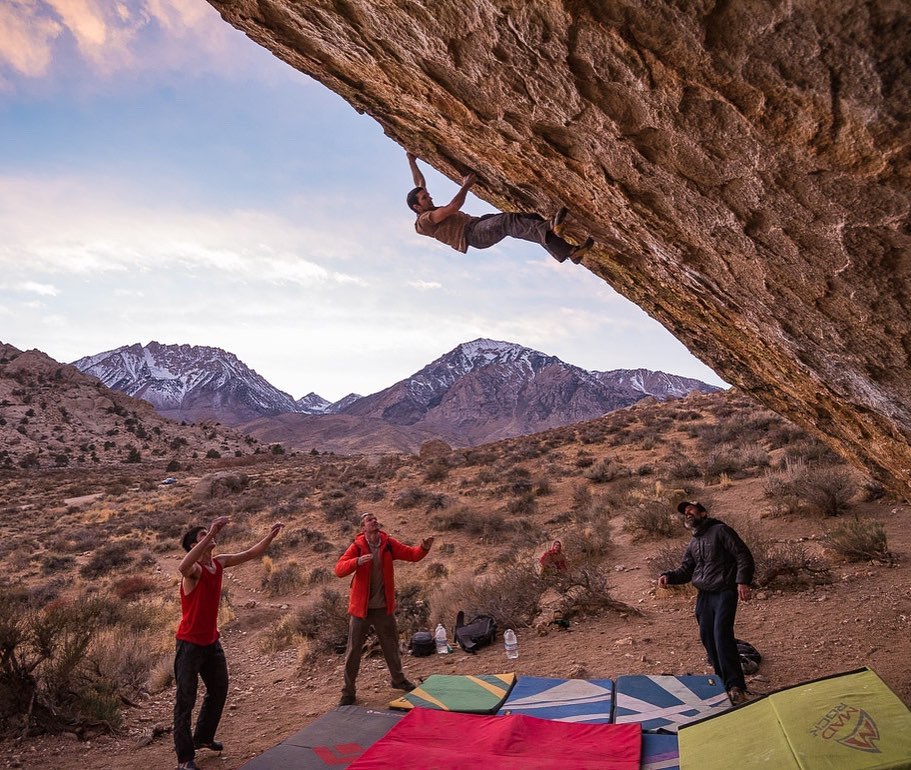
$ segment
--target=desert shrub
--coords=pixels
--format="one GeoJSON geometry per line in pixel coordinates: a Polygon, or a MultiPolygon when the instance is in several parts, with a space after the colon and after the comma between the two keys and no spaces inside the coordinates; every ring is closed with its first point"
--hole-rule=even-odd
{"type": "Polygon", "coordinates": [[[399,631],[407,637],[411,636],[414,632],[427,629],[429,625],[430,605],[427,598],[426,587],[422,582],[405,582],[396,585],[396,618],[399,631]]]}
{"type": "Polygon", "coordinates": [[[426,468],[424,477],[425,481],[430,483],[442,481],[448,477],[450,468],[446,458],[437,458],[429,463],[426,468]]]}
{"type": "Polygon", "coordinates": [[[270,557],[263,557],[262,561],[265,571],[261,584],[266,593],[271,596],[278,596],[287,594],[302,587],[305,583],[302,571],[299,564],[295,561],[287,562],[277,567],[270,557]]]}
{"type": "Polygon", "coordinates": [[[426,502],[429,495],[427,491],[417,487],[410,487],[397,494],[393,500],[394,507],[404,509],[411,509],[426,502]]]}
{"type": "Polygon", "coordinates": [[[685,544],[676,543],[661,546],[651,560],[651,568],[656,576],[669,571],[676,570],[681,564],[686,548],[685,544]]]}
{"type": "Polygon", "coordinates": [[[623,523],[623,530],[632,534],[636,539],[651,538],[663,538],[674,537],[680,534],[680,524],[672,512],[671,508],[666,502],[657,500],[647,500],[627,513],[623,523]]]}
{"type": "Polygon", "coordinates": [[[795,491],[798,497],[807,503],[810,508],[826,516],[837,516],[850,510],[852,499],[856,491],[855,485],[848,472],[843,467],[827,466],[810,468],[795,480],[795,491]]]}
{"type": "Polygon", "coordinates": [[[784,453],[783,462],[799,460],[810,464],[814,463],[835,464],[840,463],[841,459],[826,445],[807,436],[788,445],[784,453]]]}
{"type": "Polygon", "coordinates": [[[323,512],[327,521],[332,522],[336,522],[346,520],[353,520],[357,512],[357,507],[355,498],[351,495],[341,490],[333,490],[325,496],[321,503],[323,512]]]}
{"type": "Polygon", "coordinates": [[[290,613],[283,616],[272,625],[263,635],[260,642],[260,650],[265,653],[272,653],[288,649],[301,643],[305,638],[300,635],[297,625],[297,617],[290,613]]]}
{"type": "Polygon", "coordinates": [[[425,569],[425,573],[428,578],[432,580],[435,580],[447,577],[449,574],[449,570],[447,566],[439,562],[431,562],[426,565],[425,569]]]}
{"type": "Polygon", "coordinates": [[[0,729],[24,735],[32,728],[53,732],[88,723],[105,725],[114,730],[119,723],[119,701],[114,684],[106,681],[91,667],[87,652],[102,623],[97,602],[85,599],[65,603],[56,601],[42,610],[29,605],[22,594],[2,588],[0,598],[0,699],[0,729]]]}
{"type": "Polygon", "coordinates": [[[590,467],[594,464],[595,460],[594,456],[584,450],[579,450],[575,462],[576,467],[581,469],[590,467]]]}
{"type": "Polygon", "coordinates": [[[442,509],[448,506],[450,502],[446,495],[439,493],[432,493],[427,495],[425,500],[426,504],[426,511],[429,512],[442,509]]]}
{"type": "Polygon", "coordinates": [[[609,528],[605,526],[593,526],[589,525],[582,528],[576,528],[561,538],[563,545],[563,552],[571,569],[579,566],[596,564],[604,559],[614,547],[609,528]]]}
{"type": "Polygon", "coordinates": [[[509,520],[498,514],[487,514],[465,506],[459,506],[437,514],[432,518],[431,523],[435,528],[446,531],[464,531],[482,542],[491,543],[500,541],[505,535],[518,532],[526,528],[526,523],[509,520]]]}
{"type": "Polygon", "coordinates": [[[42,572],[45,574],[53,574],[53,573],[72,569],[75,564],[75,557],[67,554],[49,553],[42,556],[42,572]]]}
{"type": "Polygon", "coordinates": [[[574,486],[572,493],[572,510],[580,510],[591,505],[593,499],[591,491],[587,484],[582,483],[574,486]]]}
{"type": "Polygon", "coordinates": [[[540,497],[549,495],[553,493],[553,489],[549,479],[543,476],[533,479],[532,491],[536,497],[540,497]]]}
{"type": "Polygon", "coordinates": [[[755,563],[754,584],[758,587],[769,587],[775,585],[793,586],[797,587],[809,584],[824,584],[832,581],[831,569],[824,559],[812,554],[805,543],[797,542],[776,542],[769,537],[763,529],[754,526],[739,533],[750,550],[755,563]]]}
{"type": "Polygon", "coordinates": [[[889,561],[893,558],[887,549],[887,535],[881,523],[871,519],[855,519],[847,521],[825,534],[825,546],[849,561],[855,562],[872,560],[889,561]]]}
{"type": "Polygon", "coordinates": [[[604,566],[588,564],[571,569],[568,574],[560,578],[561,603],[560,608],[564,618],[576,616],[596,616],[607,610],[637,615],[642,615],[641,611],[612,597],[609,583],[610,573],[604,566]]]}
{"type": "Polygon", "coordinates": [[[120,541],[114,541],[103,544],[93,553],[88,562],[80,568],[80,575],[87,579],[96,579],[108,573],[114,568],[123,566],[131,562],[133,558],[127,543],[120,541]]]}
{"type": "Polygon", "coordinates": [[[618,470],[610,460],[606,458],[600,461],[589,468],[583,473],[584,477],[593,483],[598,484],[606,483],[611,481],[616,477],[618,470]]]}
{"type": "Polygon", "coordinates": [[[527,492],[508,501],[506,508],[509,513],[516,515],[521,515],[526,516],[534,514],[537,509],[537,505],[536,496],[530,488],[527,492]]]}
{"type": "Polygon", "coordinates": [[[347,643],[349,620],[347,612],[347,599],[337,590],[325,586],[309,605],[296,612],[290,626],[292,633],[306,638],[309,643],[309,653],[311,658],[321,654],[344,652],[347,643]]]}
{"type": "Polygon", "coordinates": [[[307,580],[308,584],[312,586],[322,584],[330,581],[332,577],[332,573],[325,567],[316,567],[311,570],[307,580]]]}
{"type": "Polygon", "coordinates": [[[536,575],[533,562],[529,559],[518,559],[512,562],[498,565],[492,574],[483,577],[461,576],[451,581],[436,591],[431,598],[434,619],[439,620],[450,628],[458,610],[464,611],[467,619],[474,615],[486,614],[494,618],[500,629],[525,627],[530,626],[540,609],[540,600],[546,586],[536,575]]]}
{"type": "Polygon", "coordinates": [[[131,575],[115,582],[113,586],[114,593],[119,599],[129,601],[145,594],[149,593],[155,589],[155,582],[146,577],[138,575],[131,575]]]}
{"type": "Polygon", "coordinates": [[[698,464],[685,457],[677,456],[670,463],[668,467],[669,472],[672,477],[685,480],[697,478],[703,474],[698,464]]]}

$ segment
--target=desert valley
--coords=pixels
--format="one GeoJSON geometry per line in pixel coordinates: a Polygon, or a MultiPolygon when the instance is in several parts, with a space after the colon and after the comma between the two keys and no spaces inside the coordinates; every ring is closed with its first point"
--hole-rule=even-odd
{"type": "MultiPolygon", "coordinates": [[[[198,756],[200,767],[235,768],[335,706],[340,691],[348,582],[334,577],[333,566],[356,532],[360,513],[372,510],[390,533],[409,543],[435,534],[436,544],[424,562],[397,569],[403,644],[414,630],[453,625],[456,611],[489,614],[519,634],[520,658],[507,662],[500,641],[478,653],[405,659],[406,671],[415,681],[434,673],[498,673],[601,677],[630,673],[708,673],[693,614],[690,588],[660,589],[654,579],[679,559],[688,537],[673,510],[682,499],[697,499],[743,534],[758,561],[756,595],[739,609],[737,632],[764,655],[748,686],[755,694],[867,664],[907,703],[911,703],[911,676],[906,643],[911,623],[909,506],[841,461],[819,441],[735,391],[697,393],[663,402],[648,397],[598,418],[461,449],[439,439],[425,441],[416,452],[335,454],[265,443],[218,424],[181,424],[161,418],[145,403],[126,396],[45,357],[6,347],[0,370],[0,416],[31,448],[0,472],[3,580],[0,706],[4,709],[2,760],[7,767],[80,768],[88,764],[130,768],[166,767],[172,763],[173,635],[180,612],[177,591],[181,533],[192,524],[230,516],[218,549],[226,552],[259,539],[276,520],[287,524],[266,557],[228,572],[220,622],[232,681],[221,732],[225,752],[198,756]],[[537,557],[557,536],[563,540],[571,567],[570,583],[557,586],[536,574],[537,557]],[[548,622],[557,610],[569,623],[565,630],[548,622]]],[[[362,668],[358,703],[381,708],[394,697],[376,649],[362,668]]]]}

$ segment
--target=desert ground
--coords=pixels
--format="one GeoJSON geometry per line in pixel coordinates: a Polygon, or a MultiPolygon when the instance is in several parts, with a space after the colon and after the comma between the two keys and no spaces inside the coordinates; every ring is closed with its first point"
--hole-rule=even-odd
{"type": "MultiPolygon", "coordinates": [[[[391,535],[411,544],[433,533],[435,547],[421,563],[396,565],[403,642],[417,627],[432,630],[440,620],[451,632],[456,611],[487,612],[517,629],[521,657],[508,662],[500,641],[478,653],[404,659],[406,672],[414,682],[433,673],[516,673],[565,677],[610,677],[631,673],[709,673],[692,613],[694,593],[690,588],[659,589],[654,579],[682,555],[688,536],[671,510],[681,499],[698,499],[743,536],[757,556],[759,582],[752,600],[740,605],[736,633],[764,654],[760,671],[747,679],[750,690],[758,694],[840,671],[871,666],[906,704],[911,704],[911,558],[910,507],[838,460],[818,442],[735,392],[661,403],[644,403],[585,423],[468,450],[429,444],[420,456],[351,457],[311,454],[268,455],[199,462],[164,486],[164,466],[147,463],[92,469],[5,473],[0,480],[5,640],[13,627],[93,602],[91,634],[68,672],[81,699],[66,700],[53,686],[53,666],[66,646],[34,670],[43,687],[28,716],[12,708],[8,691],[0,760],[6,768],[167,768],[175,765],[171,733],[173,633],[180,615],[177,584],[182,531],[224,513],[232,518],[217,549],[226,553],[257,541],[277,519],[287,524],[266,558],[226,572],[221,629],[232,680],[219,735],[224,753],[198,753],[200,768],[236,768],[337,705],[343,657],[334,651],[343,635],[348,581],[335,578],[331,568],[355,533],[360,512],[374,511],[391,535]],[[532,567],[551,539],[563,538],[571,566],[582,575],[572,588],[541,584],[532,567]],[[547,623],[556,606],[571,620],[567,631],[547,623]],[[870,552],[851,554],[853,545],[873,542],[870,552]],[[57,712],[44,708],[55,692],[57,712]]],[[[362,665],[357,703],[382,708],[399,693],[390,688],[382,658],[372,653],[362,665]]],[[[21,656],[38,654],[20,640],[21,656]]]]}

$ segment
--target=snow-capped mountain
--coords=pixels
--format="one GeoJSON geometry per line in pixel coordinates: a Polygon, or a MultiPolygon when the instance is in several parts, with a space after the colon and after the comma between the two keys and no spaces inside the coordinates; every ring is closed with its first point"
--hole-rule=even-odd
{"type": "Polygon", "coordinates": [[[718,389],[701,382],[645,370],[604,372],[591,372],[566,363],[555,357],[516,344],[485,339],[480,339],[460,345],[413,375],[378,393],[360,399],[340,413],[380,419],[393,424],[428,428],[455,444],[474,444],[528,433],[593,418],[634,403],[647,396],[664,399],[697,390],[710,392],[718,389]]]}
{"type": "Polygon", "coordinates": [[[137,343],[83,358],[72,363],[81,371],[96,377],[106,386],[151,403],[159,413],[174,419],[191,421],[209,419],[235,424],[262,416],[299,411],[292,396],[276,388],[230,353],[218,348],[186,345],[164,345],[154,341],[145,346],[137,343]]]}
{"type": "Polygon", "coordinates": [[[296,407],[295,411],[306,414],[324,414],[329,407],[333,405],[331,402],[315,393],[311,392],[296,401],[296,407]]]}

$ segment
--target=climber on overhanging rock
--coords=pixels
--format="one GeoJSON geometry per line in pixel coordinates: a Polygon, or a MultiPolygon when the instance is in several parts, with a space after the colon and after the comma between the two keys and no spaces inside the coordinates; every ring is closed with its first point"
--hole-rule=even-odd
{"type": "Polygon", "coordinates": [[[435,238],[463,253],[467,252],[469,246],[479,249],[489,248],[508,236],[541,244],[559,263],[568,259],[578,264],[595,243],[590,236],[582,245],[574,246],[561,238],[561,230],[568,210],[561,208],[548,220],[535,213],[502,213],[473,217],[461,211],[468,192],[476,181],[474,173],[464,177],[459,191],[446,206],[436,207],[428,191],[423,174],[418,168],[416,156],[408,151],[407,156],[416,187],[408,193],[406,200],[408,207],[417,214],[415,229],[419,234],[435,238]]]}

